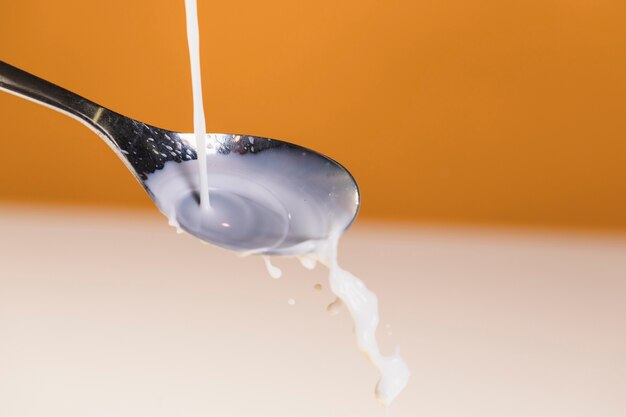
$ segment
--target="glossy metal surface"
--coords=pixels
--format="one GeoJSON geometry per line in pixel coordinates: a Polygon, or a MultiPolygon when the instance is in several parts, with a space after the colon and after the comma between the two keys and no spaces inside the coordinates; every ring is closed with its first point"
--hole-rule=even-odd
{"type": "MultiPolygon", "coordinates": [[[[325,238],[331,227],[349,228],[356,216],[359,208],[359,192],[355,181],[348,171],[338,163],[316,152],[284,141],[247,135],[225,134],[208,134],[208,164],[220,167],[231,175],[240,176],[254,187],[257,183],[262,189],[289,188],[289,201],[280,201],[289,217],[286,234],[270,248],[260,244],[256,247],[244,244],[246,236],[239,235],[231,240],[227,233],[220,236],[180,224],[182,228],[201,239],[228,249],[253,252],[257,249],[264,253],[277,254],[297,254],[308,251],[300,245],[306,242],[325,238]],[[266,160],[265,165],[271,164],[271,172],[265,167],[265,175],[257,175],[246,167],[253,166],[262,159],[266,160]],[[298,223],[308,221],[308,216],[299,216],[296,211],[304,207],[314,211],[319,221],[310,224],[298,223]]],[[[196,145],[193,134],[180,133],[154,127],[116,113],[71,92],[8,64],[0,61],[0,89],[51,108],[78,120],[98,134],[117,154],[143,186],[160,210],[167,216],[172,216],[167,202],[156,197],[148,179],[174,164],[193,162],[197,160],[196,145]]],[[[254,241],[255,235],[250,235],[249,240],[254,241]]]]}

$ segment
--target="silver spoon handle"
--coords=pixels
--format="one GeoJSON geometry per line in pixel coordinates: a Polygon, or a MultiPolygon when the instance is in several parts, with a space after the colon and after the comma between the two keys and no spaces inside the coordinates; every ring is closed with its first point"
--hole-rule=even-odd
{"type": "Polygon", "coordinates": [[[108,136],[103,126],[99,125],[98,120],[105,111],[110,112],[101,106],[65,89],[0,60],[0,89],[58,111],[76,119],[83,123],[101,135],[108,136]]]}
{"type": "Polygon", "coordinates": [[[197,158],[196,151],[177,133],[153,127],[110,110],[65,89],[20,69],[0,61],[0,89],[7,92],[53,109],[80,121],[104,139],[140,180],[145,179],[147,174],[163,168],[165,163],[169,161],[179,162],[197,158]]]}

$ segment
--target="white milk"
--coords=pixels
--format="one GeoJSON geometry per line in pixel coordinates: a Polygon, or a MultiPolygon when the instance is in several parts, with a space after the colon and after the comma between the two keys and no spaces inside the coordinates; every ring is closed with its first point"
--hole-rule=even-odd
{"type": "Polygon", "coordinates": [[[200,193],[200,204],[201,208],[207,210],[210,206],[209,198],[206,150],[206,128],[202,94],[201,75],[199,52],[199,35],[197,11],[197,5],[196,0],[185,0],[188,46],[189,50],[192,78],[193,100],[194,122],[194,130],[197,146],[197,154],[199,163],[200,193]]]}
{"type": "Polygon", "coordinates": [[[376,332],[379,322],[378,301],[376,295],[368,289],[360,279],[340,267],[337,262],[338,242],[342,231],[334,231],[326,241],[318,242],[315,254],[316,258],[329,269],[329,282],[331,291],[339,298],[328,307],[328,312],[335,315],[342,304],[346,306],[353,319],[358,348],[364,352],[381,374],[375,390],[377,399],[385,405],[389,405],[407,385],[410,376],[410,372],[406,363],[401,357],[397,347],[394,354],[389,356],[383,356],[380,351],[376,339],[376,332]]]}
{"type": "Polygon", "coordinates": [[[269,274],[272,278],[277,279],[281,278],[282,274],[282,270],[272,264],[269,256],[262,256],[265,265],[267,269],[269,274]]]}
{"type": "MultiPolygon", "coordinates": [[[[311,270],[318,261],[328,267],[330,288],[338,299],[327,308],[332,315],[344,304],[352,316],[359,349],[363,351],[380,372],[381,376],[376,386],[376,397],[385,405],[390,404],[405,387],[410,376],[407,364],[400,356],[398,348],[392,356],[381,355],[376,339],[376,332],[379,322],[378,303],[376,295],[367,288],[361,280],[339,266],[337,260],[338,242],[343,229],[326,223],[320,216],[306,210],[306,206],[283,205],[292,196],[291,189],[273,189],[263,188],[260,182],[255,182],[255,174],[268,171],[263,169],[264,160],[272,157],[272,153],[249,160],[235,171],[240,175],[224,175],[219,166],[207,167],[206,132],[202,95],[199,54],[199,38],[196,0],[185,0],[188,38],[191,65],[194,108],[194,129],[197,146],[197,160],[167,166],[159,172],[149,175],[146,183],[150,187],[159,206],[170,217],[170,224],[179,228],[179,221],[185,221],[184,228],[190,232],[210,229],[217,232],[208,240],[219,241],[219,235],[229,235],[229,243],[238,235],[249,237],[251,228],[255,228],[257,242],[248,242],[253,249],[268,248],[279,244],[286,236],[288,227],[294,227],[291,216],[297,214],[303,224],[318,229],[325,238],[296,245],[293,253],[298,256],[303,266],[311,270]],[[200,206],[206,214],[200,213],[192,196],[200,188],[200,206]],[[215,206],[209,204],[209,169],[212,169],[211,186],[215,206]],[[190,169],[199,177],[199,184],[189,177],[190,169]],[[247,170],[249,175],[243,175],[247,170]]],[[[269,257],[265,256],[264,261],[270,275],[278,279],[283,273],[270,262],[269,257]]],[[[280,166],[285,167],[285,155],[281,155],[280,166]]],[[[295,305],[295,300],[289,298],[288,305],[295,305]]],[[[267,181],[266,185],[278,182],[267,181]]]]}

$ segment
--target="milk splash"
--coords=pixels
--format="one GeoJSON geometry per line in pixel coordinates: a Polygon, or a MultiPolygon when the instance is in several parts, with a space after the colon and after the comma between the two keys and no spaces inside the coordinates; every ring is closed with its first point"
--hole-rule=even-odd
{"type": "MultiPolygon", "coordinates": [[[[329,284],[331,290],[337,298],[327,306],[327,310],[330,315],[337,315],[344,305],[353,319],[358,348],[362,351],[379,371],[381,376],[375,388],[376,398],[385,405],[389,405],[405,388],[410,377],[410,372],[406,363],[400,355],[398,347],[393,355],[385,356],[381,354],[376,338],[376,332],[379,322],[378,300],[376,295],[366,287],[360,279],[340,267],[337,260],[338,254],[338,243],[342,231],[333,231],[327,239],[311,242],[315,248],[313,252],[297,257],[306,269],[313,269],[318,261],[329,269],[329,284]]],[[[264,263],[271,277],[278,278],[282,275],[282,271],[273,265],[268,256],[263,256],[264,263]]],[[[321,284],[315,284],[315,290],[321,290],[321,284]]],[[[288,304],[295,305],[294,299],[289,299],[288,304]]],[[[386,333],[390,334],[388,324],[386,333]]]]}
{"type": "Polygon", "coordinates": [[[338,244],[341,233],[340,231],[333,231],[328,239],[317,243],[313,257],[329,269],[329,279],[330,289],[347,308],[353,319],[358,348],[365,353],[372,363],[379,371],[381,375],[375,390],[377,399],[385,405],[389,405],[400,393],[406,386],[410,377],[410,372],[406,363],[400,355],[398,347],[393,355],[385,356],[381,353],[376,340],[376,331],[379,323],[378,300],[376,295],[366,287],[360,279],[340,267],[337,260],[338,244]]]}

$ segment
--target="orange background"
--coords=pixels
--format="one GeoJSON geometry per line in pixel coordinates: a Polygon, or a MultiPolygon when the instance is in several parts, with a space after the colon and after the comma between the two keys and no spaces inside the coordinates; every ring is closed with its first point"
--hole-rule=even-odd
{"type": "MultiPolygon", "coordinates": [[[[320,151],[345,164],[361,184],[364,217],[454,222],[498,223],[626,229],[626,3],[622,1],[480,1],[457,0],[353,1],[329,0],[199,1],[205,107],[209,131],[253,134],[289,140],[320,151]]],[[[0,1],[0,59],[38,75],[123,114],[171,130],[192,131],[191,95],[183,1],[0,1]]],[[[80,124],[59,114],[7,94],[0,94],[0,134],[4,155],[0,170],[0,200],[151,207],[148,197],[104,143],[80,124]]]]}

